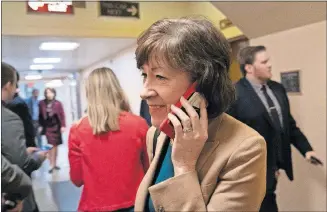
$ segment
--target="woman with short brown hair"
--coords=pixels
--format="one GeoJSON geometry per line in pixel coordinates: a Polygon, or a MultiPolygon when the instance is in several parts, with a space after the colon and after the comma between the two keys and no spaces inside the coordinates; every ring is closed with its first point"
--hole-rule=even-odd
{"type": "Polygon", "coordinates": [[[53,173],[54,170],[58,170],[61,168],[57,164],[58,146],[63,143],[62,137],[62,133],[64,132],[66,127],[65,114],[63,107],[61,102],[56,99],[56,90],[53,88],[46,88],[44,92],[45,99],[39,102],[39,122],[41,134],[45,135],[48,143],[54,146],[49,152],[50,168],[49,173],[53,173]]]}
{"type": "Polygon", "coordinates": [[[187,18],[180,19],[167,19],[159,20],[151,26],[138,38],[136,53],[137,66],[141,69],[144,81],[141,97],[146,100],[149,106],[153,127],[149,129],[147,136],[147,149],[152,163],[138,190],[135,206],[135,211],[258,211],[265,193],[266,167],[266,145],[264,140],[257,132],[228,115],[224,113],[235,98],[234,88],[228,74],[230,63],[230,50],[229,43],[219,31],[207,19],[187,18]],[[182,97],[185,92],[195,84],[197,92],[200,96],[199,113],[192,107],[191,102],[182,97]],[[175,136],[171,137],[161,131],[159,137],[155,134],[161,129],[167,118],[172,125],[175,136]],[[173,106],[180,101],[183,109],[173,106]]]}

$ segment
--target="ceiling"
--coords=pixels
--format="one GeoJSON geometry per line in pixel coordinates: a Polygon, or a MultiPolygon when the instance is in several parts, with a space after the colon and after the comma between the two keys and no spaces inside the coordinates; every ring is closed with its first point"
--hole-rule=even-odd
{"type": "Polygon", "coordinates": [[[32,71],[28,67],[33,64],[33,59],[39,57],[57,57],[61,58],[61,63],[54,64],[54,69],[50,71],[45,71],[42,73],[52,73],[71,72],[80,70],[86,68],[95,63],[106,58],[113,56],[124,49],[136,44],[136,39],[90,38],[71,38],[49,37],[38,37],[16,36],[2,36],[2,61],[6,62],[12,65],[20,72],[25,74],[32,71]],[[47,41],[74,42],[80,43],[80,46],[76,49],[72,51],[43,51],[39,50],[39,45],[43,42],[49,42],[47,41]]]}
{"type": "Polygon", "coordinates": [[[249,39],[264,36],[269,34],[294,28],[321,21],[326,20],[326,2],[212,2],[212,4],[234,23],[249,39]]]}

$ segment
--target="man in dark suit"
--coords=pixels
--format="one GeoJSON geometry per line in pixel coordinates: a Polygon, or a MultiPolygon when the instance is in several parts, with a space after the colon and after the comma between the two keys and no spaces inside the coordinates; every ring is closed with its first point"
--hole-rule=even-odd
{"type": "Polygon", "coordinates": [[[293,178],[291,148],[290,144],[293,144],[309,162],[316,164],[311,157],[317,157],[306,137],[296,125],[296,123],[290,112],[290,106],[286,91],[280,83],[270,80],[272,76],[271,69],[271,65],[265,46],[249,46],[241,50],[239,54],[239,61],[244,78],[241,79],[236,83],[237,99],[228,112],[231,115],[254,129],[264,137],[267,143],[267,186],[266,195],[261,206],[260,211],[268,212],[272,211],[274,212],[278,211],[275,192],[280,168],[284,170],[291,181],[293,178]]]}
{"type": "MultiPolygon", "coordinates": [[[[18,115],[23,122],[26,141],[26,146],[29,147],[34,147],[36,146],[35,141],[35,131],[31,115],[30,114],[29,109],[25,101],[19,96],[18,92],[16,92],[14,96],[14,99],[7,104],[6,107],[18,115]]],[[[18,72],[16,72],[17,82],[17,87],[18,89],[19,76],[18,72]]]]}

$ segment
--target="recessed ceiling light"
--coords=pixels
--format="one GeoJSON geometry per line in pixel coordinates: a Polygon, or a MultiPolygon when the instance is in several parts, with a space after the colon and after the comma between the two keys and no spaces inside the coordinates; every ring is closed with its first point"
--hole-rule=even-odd
{"type": "Polygon", "coordinates": [[[61,58],[34,58],[33,61],[35,63],[59,63],[61,60],[61,58]]]}
{"type": "Polygon", "coordinates": [[[53,80],[49,82],[48,82],[45,84],[47,88],[48,87],[60,87],[64,85],[62,81],[63,80],[53,80]]]}
{"type": "Polygon", "coordinates": [[[76,86],[77,84],[76,80],[72,80],[70,83],[70,86],[76,86]]]}
{"type": "Polygon", "coordinates": [[[42,79],[42,76],[40,75],[27,75],[26,77],[25,75],[25,80],[37,80],[42,79]]]}
{"type": "Polygon", "coordinates": [[[39,48],[41,50],[58,51],[68,51],[73,50],[79,47],[80,44],[79,43],[71,42],[45,42],[41,44],[39,48]]]}
{"type": "Polygon", "coordinates": [[[54,66],[50,64],[45,64],[43,65],[30,65],[30,70],[50,70],[54,68],[54,66]]]}

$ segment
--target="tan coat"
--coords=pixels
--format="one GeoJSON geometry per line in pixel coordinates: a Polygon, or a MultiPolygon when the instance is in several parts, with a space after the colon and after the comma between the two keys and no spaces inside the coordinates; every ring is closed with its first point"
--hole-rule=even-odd
{"type": "Polygon", "coordinates": [[[155,128],[150,128],[147,135],[147,148],[151,164],[138,190],[135,205],[135,211],[143,211],[145,205],[149,191],[156,211],[258,211],[265,194],[266,188],[266,144],[263,138],[256,131],[226,114],[223,114],[217,118],[209,121],[209,138],[202,151],[197,163],[196,171],[177,176],[155,185],[151,185],[166,135],[162,133],[159,135],[156,150],[155,157],[153,158],[152,150],[153,146],[153,137],[155,128]]]}

